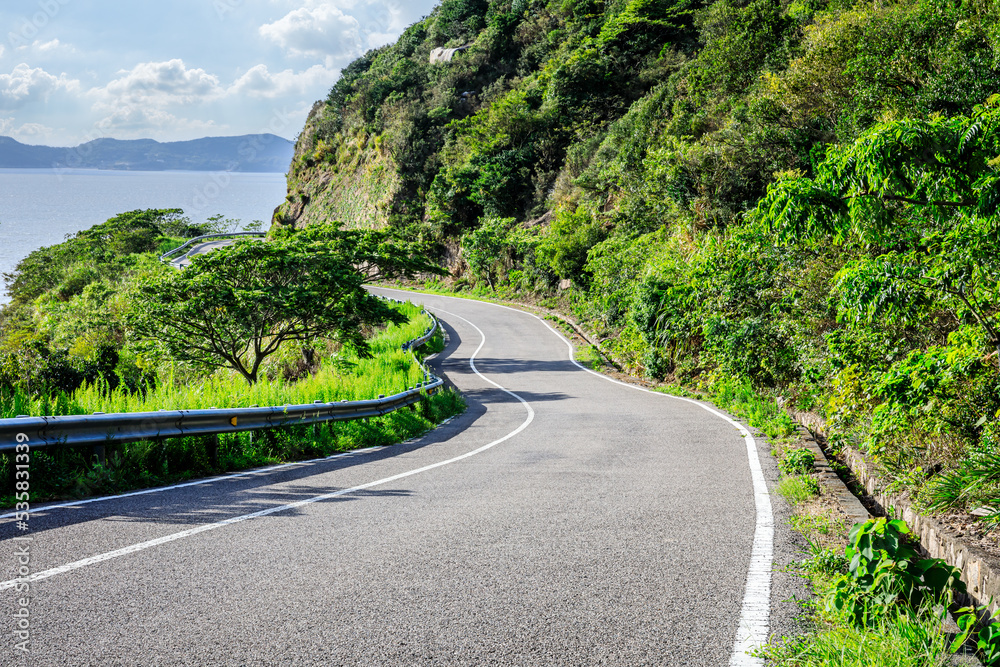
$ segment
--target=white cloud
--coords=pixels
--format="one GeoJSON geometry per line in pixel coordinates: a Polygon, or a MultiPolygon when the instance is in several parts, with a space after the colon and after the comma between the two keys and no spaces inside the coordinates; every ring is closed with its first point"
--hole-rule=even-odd
{"type": "Polygon", "coordinates": [[[99,97],[119,103],[129,103],[133,104],[155,102],[163,104],[188,104],[213,98],[222,94],[223,90],[217,77],[206,72],[202,69],[188,69],[182,60],[174,59],[169,61],[141,63],[129,71],[123,70],[118,73],[119,78],[112,80],[107,86],[90,91],[99,97]]]}
{"type": "Polygon", "coordinates": [[[68,78],[65,73],[55,76],[40,68],[32,68],[24,62],[13,68],[10,74],[0,74],[0,108],[7,109],[18,108],[34,101],[45,100],[56,90],[63,89],[73,92],[79,89],[79,81],[68,78]]]}
{"type": "Polygon", "coordinates": [[[261,35],[283,48],[288,55],[323,60],[328,69],[343,64],[369,49],[379,47],[391,42],[409,25],[423,16],[430,7],[421,2],[409,2],[405,8],[398,0],[306,0],[303,4],[276,21],[263,25],[258,29],[261,35]]]}
{"type": "Polygon", "coordinates": [[[218,132],[221,128],[213,121],[204,121],[181,118],[160,109],[149,107],[120,106],[114,109],[96,125],[102,135],[106,134],[118,137],[142,137],[149,136],[151,132],[168,131],[172,133],[205,133],[218,132]]]}
{"type": "Polygon", "coordinates": [[[51,137],[54,129],[38,123],[27,123],[23,124],[18,127],[15,118],[9,117],[7,118],[0,118],[0,135],[14,138],[25,143],[41,143],[51,137]]]}
{"type": "Polygon", "coordinates": [[[41,54],[53,54],[59,52],[66,54],[76,53],[76,49],[71,45],[62,43],[59,39],[54,39],[47,42],[36,41],[32,43],[31,48],[33,51],[41,54]]]}
{"type": "Polygon", "coordinates": [[[50,136],[54,129],[38,123],[26,123],[14,131],[15,136],[19,138],[38,139],[44,139],[50,136]]]}
{"type": "Polygon", "coordinates": [[[225,95],[225,90],[217,77],[199,68],[188,68],[182,60],[174,59],[169,61],[140,63],[130,70],[119,71],[114,79],[104,86],[91,89],[87,94],[94,100],[92,109],[103,117],[96,125],[103,134],[126,137],[149,136],[165,132],[172,135],[219,131],[220,127],[213,121],[194,120],[181,117],[167,110],[172,107],[182,107],[189,112],[204,103],[216,100],[225,95]]]}
{"type": "Polygon", "coordinates": [[[318,59],[326,59],[328,66],[332,64],[331,59],[359,53],[363,47],[361,23],[353,16],[346,14],[332,3],[327,2],[315,3],[293,10],[277,21],[263,25],[259,29],[260,34],[286,50],[290,55],[318,59]]]}
{"type": "Polygon", "coordinates": [[[231,94],[270,99],[281,97],[296,96],[311,92],[318,88],[329,88],[335,81],[340,71],[329,69],[322,65],[316,65],[304,71],[297,73],[290,69],[271,73],[266,65],[260,64],[253,67],[233,83],[227,92],[231,94]]]}

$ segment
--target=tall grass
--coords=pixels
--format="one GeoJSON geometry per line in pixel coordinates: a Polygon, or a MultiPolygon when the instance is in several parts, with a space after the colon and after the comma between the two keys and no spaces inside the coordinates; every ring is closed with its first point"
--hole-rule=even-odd
{"type": "Polygon", "coordinates": [[[169,375],[146,392],[132,393],[122,389],[110,390],[100,382],[87,385],[67,395],[29,397],[19,390],[0,393],[0,417],[74,415],[98,412],[113,413],[263,406],[371,399],[400,392],[422,380],[422,371],[409,354],[401,350],[402,344],[420,336],[430,326],[430,319],[410,303],[399,307],[411,319],[403,325],[391,325],[370,342],[373,358],[361,359],[354,356],[346,360],[354,366],[347,372],[339,371],[333,363],[324,362],[318,373],[295,382],[265,378],[251,386],[235,373],[221,372],[195,384],[179,384],[169,375]]]}
{"type": "Polygon", "coordinates": [[[875,627],[865,629],[846,625],[812,633],[768,647],[763,653],[771,665],[778,667],[935,667],[949,664],[949,640],[942,628],[941,618],[930,612],[918,613],[892,610],[878,618],[875,627]]]}
{"type": "Polygon", "coordinates": [[[777,491],[790,502],[794,504],[802,503],[819,495],[819,489],[818,482],[808,475],[783,475],[777,487],[777,491]]]}
{"type": "Polygon", "coordinates": [[[708,388],[711,399],[720,408],[747,419],[751,426],[758,428],[771,438],[786,436],[794,433],[794,423],[774,399],[760,394],[753,389],[749,382],[730,378],[721,378],[710,384],[708,388]]]}

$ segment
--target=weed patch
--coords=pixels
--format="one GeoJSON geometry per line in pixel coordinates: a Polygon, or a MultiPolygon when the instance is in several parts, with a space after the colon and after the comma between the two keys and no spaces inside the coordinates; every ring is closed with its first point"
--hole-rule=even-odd
{"type": "Polygon", "coordinates": [[[798,504],[811,499],[819,494],[819,487],[817,481],[807,475],[790,475],[782,478],[779,483],[777,489],[780,494],[793,504],[798,504]]]}

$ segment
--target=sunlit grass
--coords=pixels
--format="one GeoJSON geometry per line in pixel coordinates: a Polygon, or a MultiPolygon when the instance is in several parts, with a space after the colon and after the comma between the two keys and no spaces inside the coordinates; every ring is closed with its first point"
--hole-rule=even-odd
{"type": "MultiPolygon", "coordinates": [[[[89,447],[42,449],[32,452],[33,501],[106,494],[159,485],[227,471],[325,456],[359,447],[388,446],[420,435],[441,421],[465,410],[462,397],[451,390],[437,393],[414,406],[372,419],[305,425],[289,425],[262,431],[106,444],[106,462],[96,463],[89,447]]],[[[330,363],[313,376],[294,382],[264,380],[251,387],[240,376],[219,374],[196,384],[184,386],[167,380],[144,395],[117,391],[108,392],[92,386],[52,399],[30,400],[21,393],[0,397],[3,416],[124,412],[301,404],[317,401],[364,400],[400,392],[423,380],[423,371],[410,353],[401,351],[402,344],[423,335],[431,321],[413,305],[403,306],[403,311],[412,318],[405,325],[389,327],[370,341],[373,359],[350,358],[353,367],[341,373],[330,363]]],[[[3,479],[10,478],[11,457],[0,457],[3,479]]],[[[0,497],[0,505],[11,506],[15,497],[10,493],[0,497]]]]}
{"type": "Polygon", "coordinates": [[[782,477],[777,488],[778,492],[790,502],[796,504],[806,501],[818,495],[819,491],[818,483],[811,477],[807,475],[790,475],[782,477]]]}
{"type": "Polygon", "coordinates": [[[942,630],[940,618],[933,614],[891,610],[878,618],[873,628],[861,628],[845,625],[812,633],[769,647],[763,654],[769,659],[768,664],[779,667],[935,667],[948,664],[948,637],[942,630]]]}
{"type": "Polygon", "coordinates": [[[67,395],[31,398],[20,392],[0,396],[0,416],[7,418],[23,415],[35,416],[103,413],[149,412],[160,410],[182,410],[304,404],[320,401],[366,400],[400,392],[423,380],[423,372],[410,354],[400,349],[403,344],[422,335],[430,325],[430,320],[417,306],[408,304],[399,307],[410,319],[407,323],[388,327],[370,342],[373,358],[363,359],[353,356],[346,358],[353,366],[349,371],[339,371],[332,363],[324,362],[318,373],[294,382],[265,378],[251,386],[235,373],[221,372],[195,384],[180,384],[168,376],[147,392],[133,393],[120,389],[109,391],[98,383],[85,386],[67,395]]]}

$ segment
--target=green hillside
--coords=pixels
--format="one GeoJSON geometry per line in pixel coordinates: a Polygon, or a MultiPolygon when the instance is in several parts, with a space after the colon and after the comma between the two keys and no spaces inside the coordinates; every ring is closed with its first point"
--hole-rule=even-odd
{"type": "Polygon", "coordinates": [[[513,298],[555,299],[589,325],[618,360],[653,377],[705,388],[727,383],[747,386],[828,418],[834,441],[860,446],[890,474],[918,490],[927,504],[996,505],[1000,437],[998,377],[1000,278],[998,98],[1000,21],[993,4],[928,0],[887,2],[594,0],[445,0],[429,17],[411,27],[392,45],[370,52],[347,67],[325,101],[317,103],[299,140],[277,226],[298,228],[333,218],[361,228],[388,226],[437,245],[458,289],[477,289],[513,298]],[[432,49],[462,47],[449,62],[431,63],[432,49]]]}

